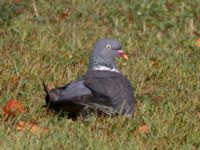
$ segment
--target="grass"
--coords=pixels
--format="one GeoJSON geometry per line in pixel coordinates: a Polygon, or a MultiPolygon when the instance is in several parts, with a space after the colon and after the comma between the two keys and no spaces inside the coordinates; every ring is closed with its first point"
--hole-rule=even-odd
{"type": "Polygon", "coordinates": [[[186,0],[179,1],[165,0],[152,1],[148,0],[139,1],[117,0],[91,0],[87,1],[81,0],[66,1],[62,0],[48,1],[22,1],[18,3],[4,0],[0,2],[0,75],[0,103],[2,107],[8,99],[15,98],[24,104],[29,111],[13,120],[4,121],[2,111],[0,118],[0,143],[1,149],[186,149],[200,149],[200,143],[200,64],[200,49],[195,46],[195,41],[200,35],[200,5],[199,0],[190,1],[186,0]],[[123,117],[109,118],[97,118],[93,121],[89,122],[76,121],[72,122],[53,113],[47,113],[41,108],[44,104],[44,92],[42,87],[41,80],[45,80],[49,85],[62,85],[75,79],[85,73],[87,69],[88,59],[93,43],[98,39],[104,37],[113,37],[119,39],[129,56],[129,61],[118,60],[119,67],[130,80],[134,86],[136,99],[135,104],[135,115],[131,120],[123,117]],[[34,120],[41,126],[49,128],[49,133],[41,137],[36,136],[27,131],[16,131],[15,126],[18,120],[34,120]],[[136,133],[137,128],[145,124],[152,128],[149,134],[136,133]]]}

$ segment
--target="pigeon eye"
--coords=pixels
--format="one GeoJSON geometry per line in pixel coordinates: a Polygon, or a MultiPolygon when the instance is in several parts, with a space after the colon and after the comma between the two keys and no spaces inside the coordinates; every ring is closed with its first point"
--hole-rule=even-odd
{"type": "Polygon", "coordinates": [[[110,43],[109,45],[108,43],[105,47],[108,49],[112,48],[111,47],[110,43]]]}

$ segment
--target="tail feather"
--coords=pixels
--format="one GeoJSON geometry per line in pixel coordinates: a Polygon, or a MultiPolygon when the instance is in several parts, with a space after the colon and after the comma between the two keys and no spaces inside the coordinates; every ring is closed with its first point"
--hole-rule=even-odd
{"type": "Polygon", "coordinates": [[[49,96],[49,90],[45,83],[43,81],[42,85],[43,83],[43,87],[47,95],[48,94],[49,96]]]}
{"type": "Polygon", "coordinates": [[[45,100],[47,105],[48,103],[49,105],[49,103],[51,99],[51,95],[49,90],[46,84],[43,82],[42,85],[43,83],[43,87],[46,94],[45,100]]]}

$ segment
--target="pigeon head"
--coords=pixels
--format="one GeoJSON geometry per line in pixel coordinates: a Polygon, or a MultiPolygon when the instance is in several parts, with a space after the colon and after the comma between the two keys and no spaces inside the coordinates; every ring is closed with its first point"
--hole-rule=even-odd
{"type": "Polygon", "coordinates": [[[115,58],[118,57],[122,57],[126,59],[128,59],[127,55],[126,55],[122,49],[122,48],[119,42],[115,39],[114,39],[108,38],[110,39],[101,39],[95,43],[94,48],[93,46],[92,54],[90,60],[89,69],[92,70],[108,70],[112,71],[112,69],[116,69],[118,73],[117,67],[115,62],[115,58]]]}

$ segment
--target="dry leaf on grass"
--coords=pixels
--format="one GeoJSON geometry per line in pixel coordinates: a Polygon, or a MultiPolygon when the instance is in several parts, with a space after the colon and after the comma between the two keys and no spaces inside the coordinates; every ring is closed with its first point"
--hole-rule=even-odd
{"type": "Polygon", "coordinates": [[[110,130],[106,130],[106,132],[105,132],[108,137],[113,137],[113,132],[110,130]]]}
{"type": "Polygon", "coordinates": [[[41,134],[46,133],[48,132],[48,128],[41,127],[37,125],[33,125],[30,130],[32,134],[33,133],[37,133],[41,134]]]}
{"type": "Polygon", "coordinates": [[[164,98],[164,96],[154,96],[153,99],[157,102],[159,102],[163,100],[164,98]]]}
{"type": "Polygon", "coordinates": [[[33,134],[38,134],[40,136],[43,134],[48,132],[50,130],[47,128],[45,128],[37,125],[37,124],[29,122],[21,121],[20,120],[16,126],[16,130],[19,131],[28,131],[33,134]]]}
{"type": "Polygon", "coordinates": [[[13,75],[15,76],[11,76],[10,79],[11,83],[15,85],[20,81],[20,76],[19,76],[13,75]]]}
{"type": "Polygon", "coordinates": [[[59,21],[61,21],[65,19],[69,14],[69,11],[68,10],[64,10],[60,15],[59,17],[59,21]]]}
{"type": "Polygon", "coordinates": [[[3,115],[6,119],[10,117],[15,117],[17,114],[26,112],[25,108],[24,108],[23,104],[21,104],[18,100],[14,99],[11,99],[7,101],[5,105],[4,105],[2,109],[3,109],[3,115]]]}
{"type": "Polygon", "coordinates": [[[141,126],[135,130],[135,133],[142,133],[149,134],[151,131],[150,127],[147,125],[143,125],[141,126]]]}
{"type": "Polygon", "coordinates": [[[148,64],[152,67],[159,67],[159,64],[156,59],[152,58],[150,58],[148,63],[150,63],[148,64]]]}
{"type": "Polygon", "coordinates": [[[200,48],[200,39],[199,37],[196,41],[196,47],[200,48]]]}
{"type": "Polygon", "coordinates": [[[20,0],[14,0],[15,3],[18,4],[22,1],[20,0]]]}
{"type": "Polygon", "coordinates": [[[19,121],[16,126],[16,130],[20,131],[25,130],[26,124],[27,123],[23,121],[19,121]]]}
{"type": "Polygon", "coordinates": [[[129,14],[128,19],[128,23],[131,24],[133,23],[134,19],[132,15],[133,14],[129,14]]]}

